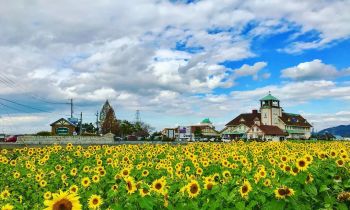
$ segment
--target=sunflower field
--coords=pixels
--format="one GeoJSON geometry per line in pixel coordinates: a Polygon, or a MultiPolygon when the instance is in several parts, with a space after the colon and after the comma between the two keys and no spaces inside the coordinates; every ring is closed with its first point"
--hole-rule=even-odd
{"type": "Polygon", "coordinates": [[[350,142],[319,142],[315,143],[295,142],[252,143],[236,142],[234,143],[195,143],[179,145],[167,144],[149,144],[81,147],[70,144],[63,146],[58,145],[32,148],[22,148],[10,150],[2,149],[0,156],[0,209],[31,209],[65,210],[98,209],[246,209],[348,209],[350,204],[350,173],[349,154],[350,142]]]}

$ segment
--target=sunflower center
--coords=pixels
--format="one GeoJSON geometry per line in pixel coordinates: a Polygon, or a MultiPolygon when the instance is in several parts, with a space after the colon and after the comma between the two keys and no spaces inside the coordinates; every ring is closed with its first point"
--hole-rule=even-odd
{"type": "Polygon", "coordinates": [[[303,161],[299,161],[299,165],[300,167],[304,167],[305,166],[305,162],[302,160],[303,161]]]}
{"type": "Polygon", "coordinates": [[[162,188],[162,184],[161,183],[157,183],[155,186],[156,189],[159,190],[162,188]]]}
{"type": "Polygon", "coordinates": [[[190,192],[193,194],[196,194],[198,191],[198,186],[196,184],[192,184],[190,188],[190,192]]]}
{"type": "Polygon", "coordinates": [[[207,189],[210,190],[213,188],[213,184],[209,183],[207,186],[207,189]]]}
{"type": "Polygon", "coordinates": [[[99,200],[96,198],[94,198],[92,202],[94,205],[98,204],[99,200]]]}
{"type": "Polygon", "coordinates": [[[143,193],[146,194],[149,192],[147,189],[143,189],[143,193]]]}
{"type": "Polygon", "coordinates": [[[132,189],[132,185],[131,182],[127,182],[128,189],[131,190],[132,189]]]}
{"type": "Polygon", "coordinates": [[[53,209],[54,210],[72,210],[72,206],[73,207],[71,202],[69,200],[65,199],[62,199],[60,200],[54,204],[53,209]]]}
{"type": "Polygon", "coordinates": [[[278,191],[279,195],[283,196],[287,194],[286,190],[284,189],[279,189],[278,191]]]}
{"type": "Polygon", "coordinates": [[[128,175],[128,171],[123,171],[123,175],[128,175]]]}
{"type": "Polygon", "coordinates": [[[242,193],[246,193],[248,190],[248,188],[245,184],[242,188],[242,193]]]}

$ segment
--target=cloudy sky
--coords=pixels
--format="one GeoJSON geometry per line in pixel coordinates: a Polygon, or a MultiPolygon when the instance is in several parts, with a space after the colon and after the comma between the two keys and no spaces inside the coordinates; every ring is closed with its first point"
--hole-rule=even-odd
{"type": "Polygon", "coordinates": [[[235,0],[182,1],[148,0],[116,1],[106,0],[92,1],[82,0],[68,1],[24,0],[14,1],[0,0],[0,120],[0,133],[30,133],[50,129],[49,124],[61,117],[69,117],[71,107],[67,104],[69,97],[75,100],[75,116],[83,112],[85,122],[95,122],[95,112],[100,110],[104,101],[108,98],[116,111],[117,119],[135,120],[135,110],[141,110],[141,119],[159,130],[164,127],[198,123],[202,118],[209,117],[219,129],[238,114],[259,107],[258,100],[270,92],[279,98],[285,111],[303,114],[317,130],[330,126],[350,123],[350,1],[344,0],[335,1],[321,0],[296,1],[274,0],[239,1],[235,0]]]}

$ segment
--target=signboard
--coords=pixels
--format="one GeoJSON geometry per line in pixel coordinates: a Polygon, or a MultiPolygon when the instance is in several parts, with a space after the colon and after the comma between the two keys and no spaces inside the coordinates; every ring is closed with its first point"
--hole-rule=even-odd
{"type": "Polygon", "coordinates": [[[65,127],[60,127],[56,129],[56,134],[59,135],[68,135],[69,133],[69,129],[65,127]]]}
{"type": "Polygon", "coordinates": [[[180,125],[179,130],[179,138],[182,139],[190,139],[192,135],[191,134],[191,128],[190,126],[186,127],[181,127],[180,125]]]}

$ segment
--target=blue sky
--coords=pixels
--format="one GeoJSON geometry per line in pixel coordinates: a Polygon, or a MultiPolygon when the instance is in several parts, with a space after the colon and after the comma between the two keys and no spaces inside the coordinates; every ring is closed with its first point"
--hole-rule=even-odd
{"type": "Polygon", "coordinates": [[[223,1],[219,0],[205,1],[136,1],[99,2],[61,1],[54,5],[49,2],[37,0],[29,4],[25,1],[7,2],[8,7],[0,10],[0,90],[0,133],[33,133],[43,130],[49,130],[49,124],[61,117],[69,117],[70,107],[66,104],[70,98],[74,98],[76,116],[83,112],[85,122],[95,122],[95,112],[100,109],[107,98],[116,109],[117,119],[135,120],[135,110],[141,110],[141,119],[159,129],[180,125],[196,124],[208,116],[219,130],[236,115],[259,108],[259,100],[270,91],[279,98],[285,111],[301,114],[318,129],[349,123],[350,119],[350,13],[350,1],[311,0],[302,2],[277,0],[273,1],[223,1]],[[8,99],[16,103],[3,100],[8,99]]]}

